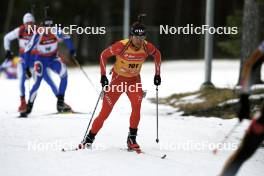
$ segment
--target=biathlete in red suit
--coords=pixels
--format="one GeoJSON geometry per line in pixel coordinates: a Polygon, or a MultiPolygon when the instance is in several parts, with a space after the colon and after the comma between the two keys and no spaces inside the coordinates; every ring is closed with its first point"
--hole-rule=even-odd
{"type": "Polygon", "coordinates": [[[101,83],[103,87],[108,85],[108,80],[106,76],[106,62],[109,57],[113,56],[117,57],[115,63],[112,69],[112,78],[107,90],[104,95],[103,99],[103,103],[101,111],[94,121],[88,135],[81,145],[83,147],[91,146],[91,145],[94,140],[95,136],[99,131],[103,125],[104,121],[107,119],[120,95],[125,92],[129,98],[132,108],[130,119],[130,123],[129,134],[127,140],[127,144],[129,149],[140,148],[136,141],[137,130],[140,119],[140,113],[141,105],[143,94],[141,83],[140,72],[142,66],[148,56],[153,56],[155,63],[155,72],[154,83],[157,87],[161,83],[160,72],[161,55],[159,50],[149,42],[145,41],[145,26],[139,22],[135,22],[131,28],[130,37],[129,39],[122,40],[115,43],[106,49],[101,53],[100,61],[101,77],[101,83]],[[123,90],[118,92],[117,86],[122,85],[123,90]]]}

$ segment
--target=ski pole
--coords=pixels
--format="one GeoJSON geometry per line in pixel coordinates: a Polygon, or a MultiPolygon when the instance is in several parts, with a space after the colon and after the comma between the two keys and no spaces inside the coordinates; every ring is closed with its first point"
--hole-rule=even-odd
{"type": "MultiPolygon", "coordinates": [[[[236,123],[233,127],[224,137],[224,138],[220,143],[220,144],[224,144],[235,130],[240,124],[240,121],[236,123]]],[[[215,154],[216,155],[218,151],[219,148],[217,147],[213,150],[213,154],[215,154]]]]}
{"type": "Polygon", "coordinates": [[[87,135],[87,133],[88,131],[93,118],[98,105],[100,99],[104,92],[104,88],[103,87],[100,93],[95,106],[91,117],[86,130],[83,138],[82,142],[84,142],[87,135]]]}
{"type": "MultiPolygon", "coordinates": [[[[79,63],[77,59],[74,57],[72,57],[72,59],[77,67],[79,67],[79,68],[83,73],[92,86],[96,91],[97,92],[99,92],[89,77],[83,68],[79,63]]],[[[100,94],[101,96],[101,93],[100,94]]]]}
{"type": "Polygon", "coordinates": [[[160,142],[159,141],[159,135],[158,130],[159,125],[158,121],[159,123],[158,109],[158,105],[159,101],[158,96],[158,86],[156,86],[156,136],[157,134],[156,139],[156,143],[160,142]]]}

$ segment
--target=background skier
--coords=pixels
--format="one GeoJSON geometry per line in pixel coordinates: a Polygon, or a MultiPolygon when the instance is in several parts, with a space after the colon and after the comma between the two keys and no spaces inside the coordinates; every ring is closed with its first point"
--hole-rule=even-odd
{"type": "Polygon", "coordinates": [[[67,80],[68,78],[66,65],[64,64],[58,56],[58,41],[64,41],[70,51],[72,58],[75,54],[75,50],[72,42],[69,36],[62,34],[60,30],[52,31],[50,30],[56,28],[50,28],[53,26],[53,22],[51,18],[46,17],[43,23],[44,27],[42,29],[44,30],[43,34],[35,33],[30,42],[27,46],[25,50],[26,54],[26,58],[28,58],[31,51],[32,51],[35,47],[38,53],[35,59],[34,66],[34,72],[36,76],[34,85],[30,91],[30,96],[28,102],[26,111],[22,112],[22,116],[26,116],[27,114],[31,113],[32,109],[37,93],[37,91],[43,78],[48,74],[47,69],[49,68],[60,76],[60,82],[57,95],[57,108],[58,112],[72,112],[71,107],[65,103],[64,104],[64,99],[65,93],[67,86],[67,80]]]}
{"type": "MultiPolygon", "coordinates": [[[[242,165],[247,159],[251,157],[261,144],[264,138],[264,108],[263,103],[260,114],[257,118],[253,118],[251,123],[239,147],[227,161],[220,176],[235,176],[238,171],[242,165]]],[[[261,45],[253,52],[249,59],[247,59],[243,67],[241,83],[242,87],[242,92],[240,98],[240,109],[238,115],[241,122],[244,119],[250,119],[250,105],[249,101],[250,87],[250,75],[252,68],[257,61],[263,57],[264,53],[264,40],[261,45]]]]}
{"type": "MultiPolygon", "coordinates": [[[[16,39],[18,40],[19,48],[19,54],[20,60],[18,64],[18,76],[19,80],[20,96],[20,105],[18,109],[19,112],[22,112],[26,110],[27,106],[25,98],[25,82],[27,78],[27,77],[31,77],[32,72],[34,64],[34,60],[36,56],[37,52],[35,48],[32,48],[27,58],[26,59],[25,49],[27,44],[28,44],[31,39],[33,35],[33,31],[28,29],[33,28],[34,28],[35,19],[34,16],[30,13],[26,13],[23,18],[23,25],[20,26],[5,35],[4,40],[4,48],[6,52],[6,57],[8,60],[12,60],[13,56],[13,54],[10,47],[11,41],[16,39]]],[[[57,90],[56,86],[48,74],[44,76],[44,80],[48,83],[52,90],[55,95],[57,95],[57,90]]]]}

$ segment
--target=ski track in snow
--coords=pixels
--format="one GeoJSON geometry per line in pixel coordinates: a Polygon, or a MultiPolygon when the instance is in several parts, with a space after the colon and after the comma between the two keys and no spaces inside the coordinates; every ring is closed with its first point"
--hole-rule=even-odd
{"type": "MultiPolygon", "coordinates": [[[[160,144],[155,143],[156,127],[155,105],[150,103],[147,98],[155,97],[155,89],[153,85],[154,63],[145,63],[142,69],[143,88],[148,91],[142,105],[141,118],[139,129],[138,142],[141,146],[142,150],[150,155],[132,153],[119,150],[125,148],[131,108],[127,97],[122,95],[102,129],[97,136],[92,150],[88,150],[69,152],[61,152],[62,143],[76,145],[81,141],[91,114],[51,115],[46,114],[56,112],[56,99],[47,85],[43,80],[32,113],[29,118],[19,119],[16,111],[19,103],[18,81],[0,78],[0,95],[1,99],[0,114],[0,176],[44,176],[48,175],[65,176],[101,176],[110,175],[121,176],[125,175],[142,176],[148,175],[157,176],[183,175],[188,176],[214,176],[220,173],[225,161],[233,150],[220,151],[217,155],[213,155],[211,150],[201,150],[177,148],[177,144],[196,143],[215,143],[220,142],[237,121],[237,119],[227,120],[212,118],[183,117],[171,107],[160,105],[160,129],[160,144]],[[58,148],[39,151],[34,150],[34,143],[40,146],[47,143],[57,144],[58,148]],[[167,154],[166,160],[154,156],[161,156],[167,154]]],[[[198,90],[203,82],[204,74],[204,61],[171,61],[163,63],[161,75],[162,83],[159,94],[163,97],[175,93],[198,90]]],[[[69,69],[69,75],[68,86],[65,99],[67,103],[71,105],[74,110],[80,112],[91,112],[98,96],[80,70],[76,69],[69,69]]],[[[237,81],[239,61],[218,60],[213,62],[212,82],[219,87],[233,87],[237,81]]],[[[258,150],[252,158],[244,164],[238,175],[243,176],[253,175],[258,176],[263,175],[264,169],[264,148],[258,150]]],[[[228,143],[239,143],[249,122],[245,121],[239,126],[228,140],[228,143]]],[[[88,66],[84,68],[95,85],[100,89],[99,78],[99,66],[88,66]]],[[[96,115],[101,110],[99,105],[96,115]]],[[[53,75],[55,80],[59,81],[57,77],[53,75]]],[[[25,84],[28,90],[29,82],[25,84]]],[[[31,79],[30,83],[31,87],[33,83],[31,79]]]]}

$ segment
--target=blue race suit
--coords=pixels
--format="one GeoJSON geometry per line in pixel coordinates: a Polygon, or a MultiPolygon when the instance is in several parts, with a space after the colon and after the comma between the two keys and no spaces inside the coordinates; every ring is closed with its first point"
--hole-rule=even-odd
{"type": "Polygon", "coordinates": [[[36,55],[34,64],[34,68],[35,82],[30,92],[29,103],[33,103],[36,97],[37,93],[37,91],[41,83],[42,79],[43,78],[48,75],[48,69],[49,69],[58,74],[60,78],[60,82],[58,90],[57,96],[64,96],[67,86],[67,78],[68,80],[67,70],[66,66],[57,55],[58,53],[58,42],[60,41],[64,41],[71,52],[73,54],[74,50],[73,44],[69,36],[64,35],[58,32],[57,33],[39,34],[34,34],[26,49],[26,57],[28,57],[28,53],[34,48],[36,49],[38,54],[36,55]]]}

